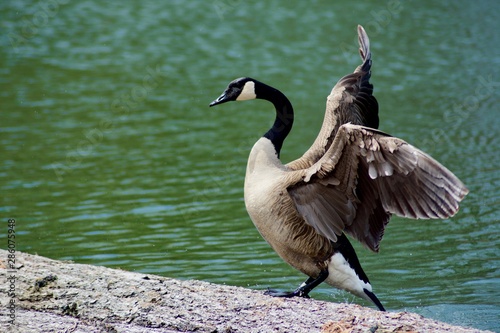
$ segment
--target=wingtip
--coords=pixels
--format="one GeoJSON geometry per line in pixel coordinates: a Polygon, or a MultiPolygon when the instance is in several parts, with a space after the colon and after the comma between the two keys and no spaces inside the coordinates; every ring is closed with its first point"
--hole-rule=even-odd
{"type": "Polygon", "coordinates": [[[358,35],[358,39],[360,47],[359,51],[360,53],[361,58],[362,58],[364,62],[366,59],[370,58],[371,54],[370,53],[370,42],[367,34],[364,28],[360,25],[357,26],[358,35]]]}
{"type": "Polygon", "coordinates": [[[461,200],[464,199],[467,194],[469,194],[470,191],[469,190],[464,184],[461,191],[461,198],[460,198],[461,200]]]}

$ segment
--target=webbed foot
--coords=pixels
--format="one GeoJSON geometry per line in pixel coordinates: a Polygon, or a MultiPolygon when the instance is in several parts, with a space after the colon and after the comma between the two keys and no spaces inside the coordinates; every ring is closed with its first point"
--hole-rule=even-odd
{"type": "Polygon", "coordinates": [[[309,298],[309,292],[325,280],[328,276],[328,270],[320,271],[320,274],[315,278],[310,277],[303,283],[293,292],[283,292],[275,290],[269,289],[264,294],[275,297],[287,297],[285,298],[298,297],[309,298]]]}
{"type": "Polygon", "coordinates": [[[309,295],[301,290],[300,291],[300,288],[296,290],[291,292],[287,292],[270,289],[269,289],[263,294],[268,295],[274,297],[282,297],[287,298],[298,297],[309,298],[309,295]]]}

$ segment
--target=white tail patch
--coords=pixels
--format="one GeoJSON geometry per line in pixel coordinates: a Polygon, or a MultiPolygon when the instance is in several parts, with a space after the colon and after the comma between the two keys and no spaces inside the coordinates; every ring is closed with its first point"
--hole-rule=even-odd
{"type": "Polygon", "coordinates": [[[371,301],[368,296],[364,293],[363,289],[367,289],[368,291],[372,291],[371,285],[361,280],[354,270],[349,264],[342,254],[336,253],[330,258],[330,262],[328,266],[329,275],[326,281],[329,284],[337,288],[345,290],[353,294],[363,298],[371,301]]]}

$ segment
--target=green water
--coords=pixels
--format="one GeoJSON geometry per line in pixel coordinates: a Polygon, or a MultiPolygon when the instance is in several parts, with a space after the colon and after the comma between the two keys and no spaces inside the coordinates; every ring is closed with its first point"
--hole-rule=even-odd
{"type": "MultiPolygon", "coordinates": [[[[450,220],[420,221],[392,218],[377,256],[356,245],[361,262],[383,304],[392,311],[408,310],[451,323],[500,331],[500,263],[499,128],[500,4],[496,1],[460,1],[436,3],[432,1],[342,2],[323,1],[251,2],[238,1],[117,1],[1,1],[0,107],[1,147],[0,185],[2,202],[0,212],[5,225],[1,234],[6,234],[8,217],[17,219],[17,250],[62,259],[184,279],[196,279],[255,288],[293,289],[306,278],[283,263],[260,237],[245,212],[242,189],[247,155],[253,143],[268,129],[274,117],[272,106],[264,102],[230,103],[214,110],[207,107],[235,77],[251,76],[281,89],[290,99],[296,110],[296,123],[281,152],[285,163],[301,155],[313,141],[322,121],[326,96],[338,78],[357,67],[356,24],[363,24],[371,38],[374,65],[372,80],[380,106],[381,129],[402,138],[427,151],[459,176],[471,190],[458,214],[450,220]]],[[[311,296],[320,299],[371,305],[323,284],[311,296]]]]}

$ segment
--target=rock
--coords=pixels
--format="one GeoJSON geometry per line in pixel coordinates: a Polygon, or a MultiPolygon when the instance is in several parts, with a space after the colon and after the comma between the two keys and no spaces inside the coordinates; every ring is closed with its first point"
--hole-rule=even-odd
{"type": "MultiPolygon", "coordinates": [[[[341,304],[300,298],[286,299],[265,296],[263,292],[233,286],[217,285],[200,281],[182,281],[154,275],[129,272],[116,269],[53,260],[39,256],[16,252],[16,270],[6,269],[6,261],[0,262],[0,273],[2,282],[15,275],[14,291],[8,283],[1,284],[0,301],[5,310],[13,298],[15,303],[14,318],[3,314],[0,331],[5,332],[146,332],[300,332],[342,333],[347,332],[449,332],[460,333],[487,332],[474,329],[455,326],[425,318],[417,314],[402,312],[382,312],[352,304],[341,304]]],[[[8,252],[0,249],[0,258],[7,258],[8,252]]]]}

